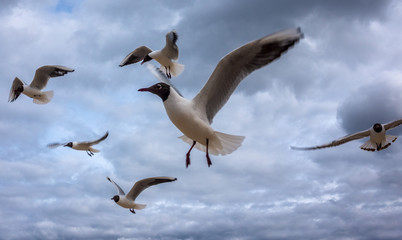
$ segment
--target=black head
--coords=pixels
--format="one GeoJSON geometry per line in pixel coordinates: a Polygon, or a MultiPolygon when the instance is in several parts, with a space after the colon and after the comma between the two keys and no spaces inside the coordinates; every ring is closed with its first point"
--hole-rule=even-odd
{"type": "Polygon", "coordinates": [[[378,133],[382,131],[383,128],[381,124],[379,123],[375,123],[373,126],[373,130],[378,133]]]}
{"type": "Polygon", "coordinates": [[[170,87],[168,84],[162,82],[155,84],[148,88],[142,88],[137,91],[147,91],[157,95],[164,101],[167,99],[170,93],[170,87]]]}
{"type": "Polygon", "coordinates": [[[74,143],[70,142],[66,144],[65,143],[64,147],[68,147],[72,148],[73,144],[74,143]]]}
{"type": "Polygon", "coordinates": [[[116,195],[112,197],[111,200],[113,200],[117,203],[119,200],[120,199],[118,195],[116,195]]]}
{"type": "Polygon", "coordinates": [[[141,63],[141,64],[145,64],[144,63],[149,61],[153,59],[147,54],[141,63]]]}

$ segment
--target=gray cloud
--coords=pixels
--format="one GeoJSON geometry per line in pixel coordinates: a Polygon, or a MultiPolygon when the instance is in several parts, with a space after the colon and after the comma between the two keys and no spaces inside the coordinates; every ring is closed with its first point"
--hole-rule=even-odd
{"type": "MultiPolygon", "coordinates": [[[[395,1],[341,1],[333,2],[311,1],[247,1],[241,2],[221,1],[169,2],[159,1],[145,2],[51,1],[32,4],[28,1],[6,2],[0,11],[0,50],[4,60],[0,66],[2,100],[0,120],[0,207],[0,235],[6,239],[310,239],[401,239],[400,165],[401,143],[400,138],[384,151],[372,153],[358,149],[364,140],[351,142],[335,148],[304,152],[290,150],[289,145],[311,145],[325,143],[344,135],[370,127],[376,121],[385,122],[400,118],[400,40],[399,27],[401,5],[395,1]],[[117,65],[131,51],[142,44],[158,50],[165,45],[165,33],[174,28],[179,34],[180,62],[186,65],[184,73],[171,81],[189,98],[196,94],[212,72],[220,58],[237,47],[275,31],[300,25],[305,35],[303,40],[277,61],[247,77],[214,120],[213,126],[217,131],[246,136],[244,144],[229,156],[212,156],[213,167],[207,168],[205,153],[196,150],[191,153],[192,165],[185,169],[185,154],[190,146],[176,138],[182,134],[169,122],[160,99],[150,94],[136,92],[138,88],[153,84],[156,80],[143,65],[133,65],[121,68],[117,65]],[[30,83],[36,68],[46,64],[61,64],[74,68],[76,72],[49,81],[47,89],[56,91],[50,104],[37,106],[26,95],[11,103],[6,102],[12,80],[16,76],[30,83]],[[177,176],[178,181],[149,188],[137,200],[148,205],[134,215],[109,200],[117,192],[105,176],[110,176],[126,190],[138,179],[154,176],[177,176]],[[101,151],[93,157],[67,148],[48,149],[45,144],[61,141],[95,139],[107,130],[111,133],[107,139],[97,146],[101,151]]],[[[400,135],[398,127],[389,134],[400,135]]]]}

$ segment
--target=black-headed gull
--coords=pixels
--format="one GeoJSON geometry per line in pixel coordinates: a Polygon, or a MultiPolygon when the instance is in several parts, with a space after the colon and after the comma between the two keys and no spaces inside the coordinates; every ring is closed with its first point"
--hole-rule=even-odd
{"type": "Polygon", "coordinates": [[[208,166],[212,165],[209,154],[218,155],[223,155],[231,153],[239,147],[245,137],[232,135],[214,131],[210,125],[215,115],[227,101],[240,82],[249,74],[278,58],[291,47],[302,38],[303,34],[301,33],[300,28],[295,29],[289,29],[272,34],[246,44],[223,57],[218,64],[209,79],[199,93],[191,100],[185,99],[159,75],[157,76],[162,82],[156,84],[148,88],[139,89],[139,91],[148,91],[159,96],[163,101],[165,109],[172,123],[185,135],[179,138],[192,145],[186,155],[186,168],[190,163],[190,152],[194,146],[198,149],[206,152],[208,166]]]}
{"type": "Polygon", "coordinates": [[[391,142],[394,142],[398,136],[386,135],[386,131],[390,129],[394,128],[402,124],[402,119],[401,119],[385,124],[375,123],[370,129],[352,134],[333,141],[330,143],[322,145],[311,147],[297,147],[291,146],[292,149],[299,150],[312,150],[325,148],[337,146],[348,142],[354,140],[360,139],[365,137],[369,137],[371,138],[359,147],[363,150],[370,151],[375,151],[375,150],[379,151],[385,149],[391,145],[391,142]]]}
{"type": "Polygon", "coordinates": [[[107,132],[106,131],[105,135],[98,139],[94,141],[78,142],[58,143],[54,143],[46,145],[50,148],[54,148],[60,146],[69,147],[76,150],[86,151],[89,156],[93,156],[95,152],[100,152],[100,150],[96,149],[95,150],[92,146],[97,144],[104,140],[108,137],[109,133],[107,132]]]}
{"type": "Polygon", "coordinates": [[[47,83],[50,78],[62,76],[70,72],[74,72],[74,69],[62,66],[56,65],[46,65],[41,67],[36,70],[35,75],[32,82],[28,85],[22,81],[17,77],[14,80],[10,92],[8,101],[11,102],[15,101],[19,96],[22,93],[31,98],[33,98],[33,102],[37,104],[46,104],[52,99],[53,95],[53,91],[48,91],[42,92],[41,90],[46,87],[47,83]]]}
{"type": "Polygon", "coordinates": [[[161,67],[165,68],[166,76],[170,79],[172,75],[177,77],[184,69],[184,65],[178,63],[171,60],[177,60],[179,55],[179,50],[176,44],[178,38],[178,33],[174,30],[166,34],[166,43],[165,47],[161,50],[157,50],[153,51],[146,46],[142,46],[137,48],[125,57],[119,66],[121,67],[127,65],[135,63],[142,61],[141,64],[154,59],[161,64],[161,67]]]}
{"type": "Polygon", "coordinates": [[[177,178],[169,177],[155,177],[147,178],[137,181],[128,193],[127,196],[120,186],[113,181],[113,180],[108,177],[106,178],[116,187],[118,191],[118,195],[113,196],[110,200],[113,200],[120,206],[124,208],[129,208],[130,211],[135,214],[134,208],[135,209],[139,209],[140,210],[145,208],[146,206],[145,204],[141,204],[135,203],[135,201],[138,196],[142,191],[151,186],[167,182],[177,181],[177,178]]]}

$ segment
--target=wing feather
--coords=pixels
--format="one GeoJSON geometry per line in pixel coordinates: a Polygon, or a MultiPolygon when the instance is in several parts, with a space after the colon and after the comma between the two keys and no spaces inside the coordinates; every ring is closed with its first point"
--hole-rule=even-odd
{"type": "Polygon", "coordinates": [[[146,56],[148,54],[151,52],[152,52],[152,50],[146,46],[140,46],[126,56],[123,60],[119,65],[121,67],[131,64],[136,63],[143,60],[146,56]]]}
{"type": "Polygon", "coordinates": [[[331,147],[337,146],[345,143],[350,141],[360,139],[366,137],[370,135],[370,130],[366,130],[354,134],[348,135],[337,140],[335,140],[330,143],[322,145],[311,147],[297,147],[291,146],[292,149],[297,150],[313,150],[331,147]]]}
{"type": "Polygon", "coordinates": [[[8,101],[11,102],[15,101],[19,96],[22,92],[23,91],[23,87],[24,83],[17,77],[15,77],[15,78],[12,85],[10,90],[9,97],[8,101]]]}
{"type": "Polygon", "coordinates": [[[295,29],[290,29],[269,35],[244,45],[239,48],[234,50],[221,59],[209,79],[199,93],[194,97],[193,102],[198,106],[200,111],[205,111],[209,122],[212,123],[213,118],[218,111],[222,108],[238,85],[245,77],[254,71],[268,64],[278,58],[303,37],[300,28],[295,29]]]}
{"type": "Polygon", "coordinates": [[[390,122],[386,124],[384,124],[384,128],[386,132],[388,130],[394,128],[402,124],[402,119],[398,119],[400,120],[397,120],[390,122]]]}
{"type": "Polygon", "coordinates": [[[62,76],[68,73],[69,72],[74,72],[74,69],[69,68],[64,66],[56,65],[46,65],[41,67],[36,70],[34,78],[30,85],[32,87],[36,88],[40,90],[46,87],[47,83],[50,78],[62,76]]]}
{"type": "Polygon", "coordinates": [[[120,195],[125,195],[124,191],[122,190],[120,186],[111,179],[108,177],[107,176],[107,180],[108,180],[117,188],[119,196],[120,195]]]}
{"type": "Polygon", "coordinates": [[[153,177],[151,178],[147,178],[137,181],[129,192],[126,196],[129,199],[133,201],[137,198],[139,194],[147,188],[151,186],[167,182],[177,181],[177,178],[167,177],[153,177]]]}

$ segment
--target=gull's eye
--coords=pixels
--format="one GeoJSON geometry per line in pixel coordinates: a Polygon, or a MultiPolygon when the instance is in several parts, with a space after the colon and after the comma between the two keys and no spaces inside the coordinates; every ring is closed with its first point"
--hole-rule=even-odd
{"type": "Polygon", "coordinates": [[[156,89],[162,89],[162,87],[159,83],[156,87],[158,88],[156,89]]]}

